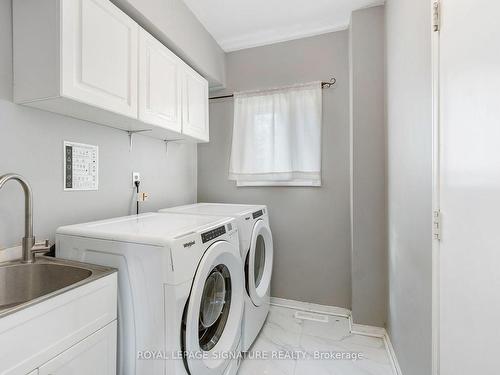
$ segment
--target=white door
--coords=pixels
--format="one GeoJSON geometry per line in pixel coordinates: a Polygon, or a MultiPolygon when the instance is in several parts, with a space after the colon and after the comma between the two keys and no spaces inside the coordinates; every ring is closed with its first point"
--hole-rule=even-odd
{"type": "Polygon", "coordinates": [[[193,355],[186,360],[190,375],[222,375],[229,363],[228,359],[217,354],[236,352],[240,338],[244,304],[243,293],[244,280],[242,263],[238,249],[226,241],[217,241],[208,248],[199,265],[192,286],[185,317],[184,346],[182,350],[193,355]]]}
{"type": "Polygon", "coordinates": [[[181,133],[182,126],[181,121],[181,80],[182,76],[180,72],[181,62],[178,58],[161,43],[143,29],[140,30],[139,50],[139,120],[147,123],[156,125],[181,133]]]}
{"type": "Polygon", "coordinates": [[[189,67],[185,67],[184,70],[183,97],[183,108],[182,133],[200,140],[208,142],[209,140],[209,127],[208,104],[208,81],[205,79],[189,67]]]}
{"type": "Polygon", "coordinates": [[[62,34],[61,49],[61,85],[62,95],[90,105],[131,117],[137,118],[137,95],[138,25],[108,0],[72,0],[70,1],[61,1],[61,20],[62,34]]]}
{"type": "Polygon", "coordinates": [[[117,337],[116,333],[117,327],[116,320],[54,358],[39,368],[39,375],[87,375],[91,374],[108,375],[116,375],[116,357],[117,337]]]}
{"type": "Polygon", "coordinates": [[[246,280],[247,290],[252,302],[256,307],[269,302],[269,291],[271,282],[273,258],[273,244],[271,232],[263,220],[258,220],[254,225],[248,256],[246,271],[246,280]]]}
{"type": "Polygon", "coordinates": [[[496,375],[500,373],[498,361],[500,354],[500,331],[496,325],[500,316],[500,40],[500,2],[492,0],[441,0],[441,28],[439,37],[440,67],[439,121],[440,131],[440,206],[442,214],[442,237],[439,250],[439,295],[440,299],[439,336],[439,366],[441,375],[473,374],[496,375]]]}

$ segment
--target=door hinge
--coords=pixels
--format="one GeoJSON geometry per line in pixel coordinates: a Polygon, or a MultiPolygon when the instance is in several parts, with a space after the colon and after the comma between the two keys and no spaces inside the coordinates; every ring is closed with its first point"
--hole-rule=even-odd
{"type": "Polygon", "coordinates": [[[440,210],[437,210],[433,211],[433,239],[438,240],[438,241],[441,240],[441,214],[440,210]]]}
{"type": "Polygon", "coordinates": [[[440,2],[438,1],[434,1],[433,4],[433,21],[432,19],[433,27],[433,31],[435,32],[439,32],[440,30],[440,2]]]}

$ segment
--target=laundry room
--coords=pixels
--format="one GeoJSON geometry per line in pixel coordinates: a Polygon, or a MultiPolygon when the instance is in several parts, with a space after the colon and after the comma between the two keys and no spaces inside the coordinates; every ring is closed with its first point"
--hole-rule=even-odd
{"type": "Polygon", "coordinates": [[[479,329],[477,321],[494,321],[500,312],[497,212],[500,156],[498,144],[500,66],[498,13],[500,6],[492,0],[478,0],[474,6],[464,0],[257,0],[252,2],[237,0],[0,0],[0,375],[294,375],[317,374],[354,375],[497,375],[500,340],[497,330],[479,329]],[[458,329],[466,322],[474,322],[472,330],[458,329]]]}

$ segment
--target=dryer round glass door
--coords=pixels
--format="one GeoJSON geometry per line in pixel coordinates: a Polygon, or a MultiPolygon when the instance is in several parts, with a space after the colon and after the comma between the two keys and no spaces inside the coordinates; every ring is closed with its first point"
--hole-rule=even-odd
{"type": "Polygon", "coordinates": [[[184,332],[183,349],[186,353],[186,358],[185,362],[191,375],[221,375],[227,367],[231,356],[237,350],[240,338],[244,303],[244,277],[240,255],[238,249],[227,241],[218,241],[211,245],[206,251],[198,267],[192,286],[184,318],[185,328],[184,332]]]}
{"type": "Polygon", "coordinates": [[[271,232],[267,224],[262,220],[258,220],[255,224],[253,230],[246,265],[246,281],[247,291],[254,305],[259,306],[266,301],[269,291],[272,273],[273,255],[273,245],[271,232]]]}

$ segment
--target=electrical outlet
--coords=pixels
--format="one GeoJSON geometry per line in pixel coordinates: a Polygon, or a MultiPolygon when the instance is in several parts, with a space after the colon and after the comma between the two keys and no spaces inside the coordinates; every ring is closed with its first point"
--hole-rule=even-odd
{"type": "Polygon", "coordinates": [[[133,172],[132,177],[132,183],[135,187],[135,182],[137,181],[141,182],[141,176],[139,172],[133,172]]]}

